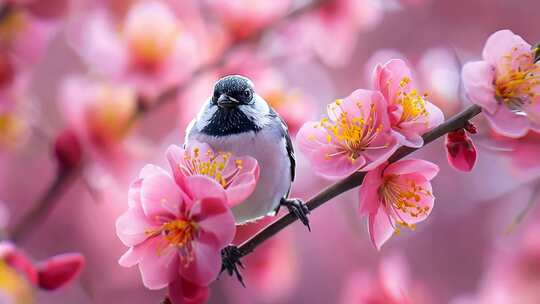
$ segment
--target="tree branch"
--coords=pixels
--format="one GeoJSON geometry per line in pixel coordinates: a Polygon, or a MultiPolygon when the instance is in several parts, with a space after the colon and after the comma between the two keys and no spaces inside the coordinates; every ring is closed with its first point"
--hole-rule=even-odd
{"type": "Polygon", "coordinates": [[[60,167],[54,180],[47,190],[37,203],[32,208],[18,223],[12,230],[9,236],[10,240],[17,242],[21,240],[51,212],[62,194],[69,186],[74,179],[78,172],[78,168],[73,168],[69,169],[60,167]]]}
{"type": "MultiPolygon", "coordinates": [[[[316,195],[306,202],[310,211],[319,207],[335,197],[362,184],[366,172],[356,172],[346,178],[330,186],[316,195]]],[[[428,132],[423,135],[424,145],[426,145],[449,132],[465,127],[466,123],[481,112],[481,108],[474,104],[462,112],[452,117],[436,128],[428,132]]],[[[298,219],[290,213],[283,216],[278,220],[272,223],[259,232],[248,240],[243,243],[239,248],[241,255],[245,256],[252,252],[255,248],[274,235],[296,221],[298,219]]],[[[420,148],[401,147],[389,158],[389,162],[396,162],[420,148]]]]}

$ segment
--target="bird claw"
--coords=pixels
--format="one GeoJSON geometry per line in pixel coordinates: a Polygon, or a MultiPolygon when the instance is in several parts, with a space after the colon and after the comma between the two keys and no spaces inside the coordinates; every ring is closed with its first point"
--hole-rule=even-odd
{"type": "Polygon", "coordinates": [[[230,245],[221,250],[222,264],[221,273],[225,271],[231,276],[236,276],[236,277],[243,287],[246,287],[242,276],[237,267],[244,269],[244,267],[240,259],[242,255],[238,247],[233,245],[230,245]]]}
{"type": "Polygon", "coordinates": [[[281,207],[282,206],[286,206],[290,213],[291,213],[297,217],[308,229],[310,231],[311,231],[310,226],[309,219],[307,215],[311,212],[310,211],[306,203],[299,199],[292,199],[282,198],[280,202],[281,207]]]}

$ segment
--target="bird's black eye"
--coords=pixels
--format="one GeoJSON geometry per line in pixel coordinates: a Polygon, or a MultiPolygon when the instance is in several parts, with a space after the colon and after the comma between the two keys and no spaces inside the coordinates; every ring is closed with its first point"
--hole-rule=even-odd
{"type": "Polygon", "coordinates": [[[242,92],[242,97],[245,97],[243,98],[249,101],[251,99],[252,95],[252,94],[251,90],[247,89],[242,92]]]}

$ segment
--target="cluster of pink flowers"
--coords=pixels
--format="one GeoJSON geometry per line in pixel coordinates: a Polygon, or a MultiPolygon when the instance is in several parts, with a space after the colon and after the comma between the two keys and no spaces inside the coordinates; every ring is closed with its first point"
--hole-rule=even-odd
{"type": "Polygon", "coordinates": [[[389,239],[391,235],[401,227],[414,228],[415,224],[425,219],[432,210],[434,199],[431,189],[430,180],[438,173],[438,167],[430,162],[419,160],[409,160],[388,164],[387,161],[400,145],[416,148],[423,146],[422,134],[442,123],[444,118],[441,110],[427,100],[427,95],[419,93],[413,84],[410,70],[404,61],[395,59],[375,68],[373,80],[374,90],[358,89],[347,97],[336,101],[328,106],[328,116],[316,121],[306,123],[298,132],[298,144],[301,151],[307,156],[316,172],[324,177],[336,179],[343,178],[357,171],[368,172],[364,182],[360,189],[360,213],[368,216],[368,226],[372,242],[378,249],[389,239]]]}
{"type": "Polygon", "coordinates": [[[130,267],[138,264],[144,284],[149,289],[161,289],[168,286],[170,299],[175,303],[197,303],[205,300],[208,294],[208,284],[217,278],[221,268],[221,250],[231,242],[235,234],[235,221],[230,208],[242,201],[254,191],[259,175],[259,168],[256,160],[250,157],[236,157],[227,152],[213,151],[206,143],[191,143],[185,150],[176,146],[169,147],[166,155],[170,165],[171,173],[153,165],[147,165],[141,171],[138,179],[132,183],[129,192],[129,210],[118,218],[116,225],[118,237],[129,249],[120,259],[121,266],[130,267]]]}

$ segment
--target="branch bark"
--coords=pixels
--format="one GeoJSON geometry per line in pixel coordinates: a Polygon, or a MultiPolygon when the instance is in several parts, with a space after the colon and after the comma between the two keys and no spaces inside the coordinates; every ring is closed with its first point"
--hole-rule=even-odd
{"type": "Polygon", "coordinates": [[[36,204],[32,208],[18,223],[12,230],[9,236],[10,240],[14,242],[20,241],[27,236],[29,232],[46,218],[46,217],[54,208],[60,197],[63,193],[68,188],[75,178],[78,172],[78,168],[73,168],[69,169],[65,168],[59,168],[54,181],[36,204]]]}
{"type": "MultiPolygon", "coordinates": [[[[344,179],[330,186],[316,195],[306,202],[310,211],[316,209],[335,197],[356,187],[361,185],[367,172],[356,172],[344,179]]],[[[426,145],[449,132],[465,127],[466,123],[481,112],[481,108],[474,104],[465,110],[449,119],[444,123],[423,135],[424,145],[426,145]]],[[[245,256],[252,252],[255,248],[274,235],[296,221],[297,219],[294,215],[289,213],[283,216],[278,220],[270,224],[251,238],[243,243],[239,248],[241,255],[245,256]]],[[[405,157],[420,148],[401,147],[389,158],[389,162],[395,162],[405,157]]]]}

